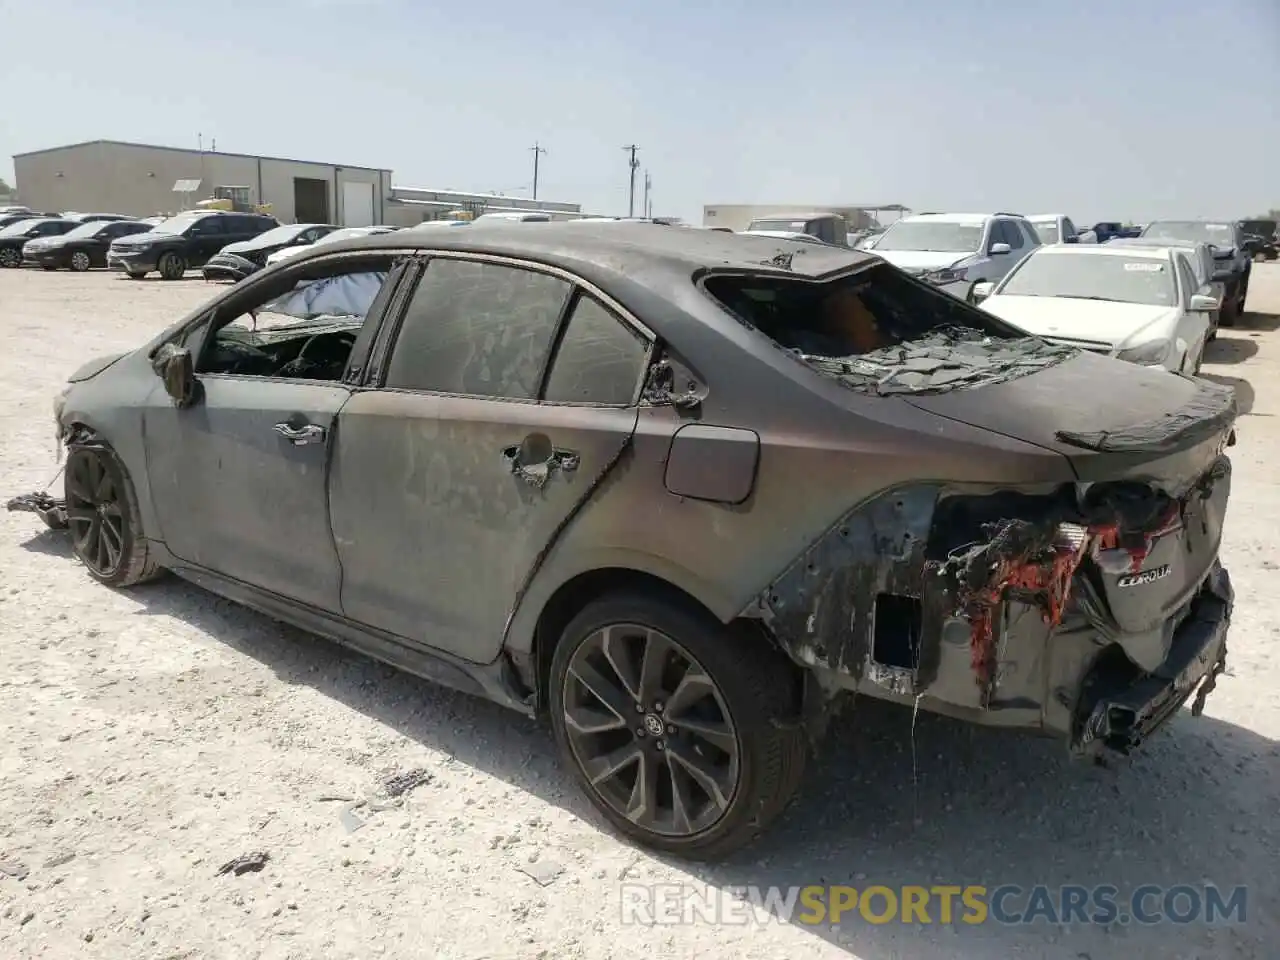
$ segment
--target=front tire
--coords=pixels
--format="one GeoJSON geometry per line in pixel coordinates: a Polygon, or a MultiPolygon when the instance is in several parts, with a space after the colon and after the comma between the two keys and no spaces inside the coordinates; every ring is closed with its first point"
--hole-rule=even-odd
{"type": "Polygon", "coordinates": [[[161,278],[167,281],[181,280],[184,276],[187,269],[187,264],[185,260],[180,254],[170,252],[163,255],[157,265],[161,278]]]}
{"type": "Polygon", "coordinates": [[[805,739],[796,714],[796,667],[758,635],[740,635],[691,605],[642,593],[615,593],[590,602],[566,627],[552,659],[549,684],[552,726],[562,754],[592,802],[618,831],[644,846],[691,859],[717,860],[748,844],[782,813],[800,783],[806,757],[805,739]]]}
{"type": "Polygon", "coordinates": [[[21,254],[15,249],[11,247],[0,248],[0,267],[8,269],[14,269],[20,267],[21,263],[21,254]]]}
{"type": "Polygon", "coordinates": [[[121,463],[109,447],[77,447],[69,453],[65,473],[65,498],[67,518],[74,553],[94,579],[108,586],[126,587],[153,579],[161,572],[149,556],[148,542],[143,535],[135,492],[121,463]]]}

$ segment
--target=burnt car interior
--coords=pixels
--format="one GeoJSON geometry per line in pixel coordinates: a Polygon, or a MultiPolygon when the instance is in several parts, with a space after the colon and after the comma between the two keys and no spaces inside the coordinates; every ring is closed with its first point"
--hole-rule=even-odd
{"type": "Polygon", "coordinates": [[[975,330],[988,337],[1006,338],[1024,335],[993,316],[910,278],[888,265],[877,265],[834,280],[817,281],[758,275],[747,276],[733,275],[709,276],[704,289],[734,314],[784,347],[804,354],[831,357],[856,356],[924,337],[939,330],[956,329],[975,330]]]}
{"type": "Polygon", "coordinates": [[[350,258],[307,266],[301,273],[292,271],[257,285],[220,305],[211,319],[212,329],[198,353],[195,372],[328,381],[340,381],[365,319],[393,264],[390,254],[373,257],[350,258]]]}

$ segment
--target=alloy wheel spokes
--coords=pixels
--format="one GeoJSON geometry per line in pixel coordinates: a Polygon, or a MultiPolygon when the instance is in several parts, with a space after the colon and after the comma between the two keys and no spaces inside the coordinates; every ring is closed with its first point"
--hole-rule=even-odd
{"type": "Polygon", "coordinates": [[[124,547],[125,517],[116,497],[116,490],[108,470],[97,454],[84,450],[74,455],[67,472],[67,518],[78,555],[99,574],[108,574],[120,564],[124,547]]]}
{"type": "Polygon", "coordinates": [[[613,810],[638,826],[660,834],[682,836],[703,831],[719,820],[730,806],[740,773],[739,742],[722,694],[706,671],[681,645],[663,633],[641,625],[617,624],[599,629],[580,645],[567,668],[563,693],[563,719],[570,746],[594,791],[613,810]]]}

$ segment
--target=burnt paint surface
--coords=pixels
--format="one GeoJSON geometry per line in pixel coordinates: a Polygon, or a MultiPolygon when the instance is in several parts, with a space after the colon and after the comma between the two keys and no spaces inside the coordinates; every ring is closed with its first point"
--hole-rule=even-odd
{"type": "Polygon", "coordinates": [[[742,429],[700,424],[689,424],[679,428],[673,436],[665,476],[665,488],[674,495],[735,505],[745,502],[753,491],[760,453],[760,438],[754,431],[742,429]]]}

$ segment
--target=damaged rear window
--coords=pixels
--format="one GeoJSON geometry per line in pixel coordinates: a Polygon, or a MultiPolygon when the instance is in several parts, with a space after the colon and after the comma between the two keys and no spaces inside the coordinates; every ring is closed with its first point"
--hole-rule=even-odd
{"type": "Polygon", "coordinates": [[[756,329],[812,367],[859,392],[877,395],[939,393],[1008,381],[1035,372],[1079,354],[1077,349],[1029,336],[953,296],[916,282],[888,265],[878,265],[835,280],[819,282],[772,276],[721,275],[706,279],[704,290],[744,323],[756,329]]]}

